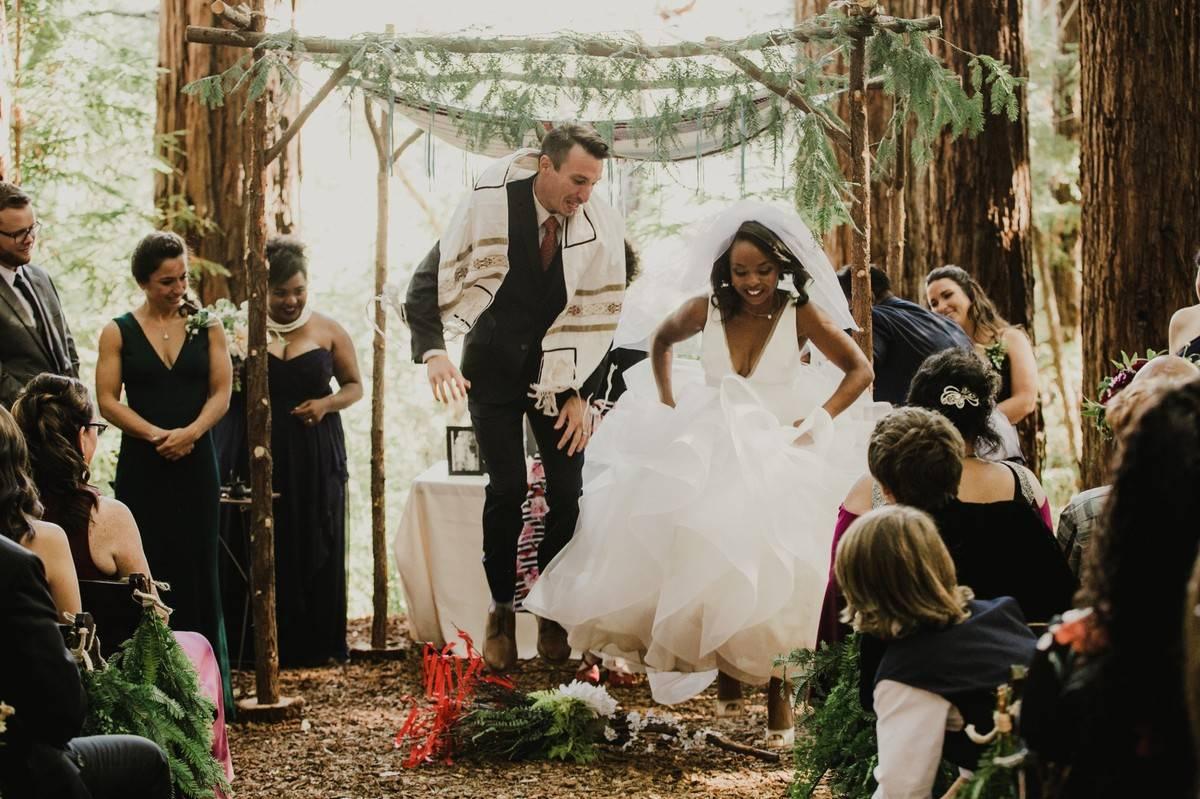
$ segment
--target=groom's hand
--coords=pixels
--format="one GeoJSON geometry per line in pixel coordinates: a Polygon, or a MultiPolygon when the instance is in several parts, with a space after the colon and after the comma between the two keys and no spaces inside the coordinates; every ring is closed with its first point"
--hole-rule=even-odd
{"type": "Polygon", "coordinates": [[[437,401],[448,404],[466,399],[466,391],[470,388],[470,381],[465,379],[446,354],[437,354],[428,358],[425,363],[427,368],[427,377],[434,396],[437,401]]]}
{"type": "Polygon", "coordinates": [[[590,426],[591,416],[587,406],[577,394],[573,394],[565,401],[554,426],[554,430],[563,429],[563,435],[556,447],[561,450],[570,443],[567,452],[568,457],[584,450],[590,438],[590,426]]]}

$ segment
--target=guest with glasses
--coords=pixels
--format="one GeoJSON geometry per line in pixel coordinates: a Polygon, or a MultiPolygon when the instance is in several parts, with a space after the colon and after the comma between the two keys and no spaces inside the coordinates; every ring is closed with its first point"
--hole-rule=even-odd
{"type": "Polygon", "coordinates": [[[36,220],[31,198],[11,183],[0,181],[0,323],[0,405],[9,409],[21,388],[34,376],[43,372],[78,377],[79,360],[74,339],[66,322],[57,290],[48,273],[30,262],[42,224],[36,220]]]}

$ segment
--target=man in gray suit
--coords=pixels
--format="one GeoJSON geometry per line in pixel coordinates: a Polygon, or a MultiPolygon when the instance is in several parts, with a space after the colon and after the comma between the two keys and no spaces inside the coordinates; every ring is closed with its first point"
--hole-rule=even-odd
{"type": "Polygon", "coordinates": [[[79,361],[74,340],[64,318],[58,294],[48,272],[30,263],[40,226],[36,218],[30,197],[13,184],[0,181],[0,402],[6,409],[11,407],[18,393],[31,378],[44,371],[78,378],[79,361]]]}

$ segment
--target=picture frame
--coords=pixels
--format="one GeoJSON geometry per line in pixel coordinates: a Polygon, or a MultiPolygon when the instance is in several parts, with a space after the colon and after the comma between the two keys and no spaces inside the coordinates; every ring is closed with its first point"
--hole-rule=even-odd
{"type": "Polygon", "coordinates": [[[454,476],[478,476],[486,473],[486,466],[472,426],[455,426],[447,425],[446,430],[446,455],[448,474],[454,476]]]}

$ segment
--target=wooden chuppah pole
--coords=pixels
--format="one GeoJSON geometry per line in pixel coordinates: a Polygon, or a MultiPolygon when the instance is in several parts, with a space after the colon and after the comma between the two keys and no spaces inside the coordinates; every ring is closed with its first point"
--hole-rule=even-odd
{"type": "Polygon", "coordinates": [[[371,489],[373,575],[373,614],[370,650],[351,650],[351,657],[392,658],[401,657],[406,650],[387,647],[388,591],[388,558],[386,540],[385,416],[386,404],[386,308],[382,301],[388,277],[388,221],[390,213],[390,176],[392,164],[423,134],[421,130],[413,131],[393,152],[389,152],[389,142],[384,118],[377,121],[369,98],[364,97],[364,110],[377,155],[377,205],[375,263],[375,302],[372,370],[371,489]]]}
{"type": "Polygon", "coordinates": [[[870,239],[871,233],[868,126],[865,79],[866,67],[866,42],[871,30],[867,25],[854,37],[850,60],[849,83],[849,102],[851,150],[851,178],[854,201],[851,212],[854,228],[852,246],[851,292],[851,312],[860,329],[853,337],[870,362],[873,354],[872,333],[872,296],[869,271],[870,265],[870,239]]]}
{"type": "MultiPolygon", "coordinates": [[[[246,216],[244,221],[249,305],[248,314],[248,356],[246,364],[247,408],[247,433],[250,452],[251,520],[250,536],[252,555],[251,568],[252,604],[255,634],[256,696],[238,702],[239,714],[252,721],[273,721],[297,716],[303,704],[303,699],[280,697],[278,645],[275,609],[275,565],[272,492],[271,415],[268,380],[267,322],[268,269],[265,256],[266,232],[265,202],[267,183],[264,156],[266,145],[266,96],[264,92],[250,104],[248,116],[250,146],[246,165],[246,216]]],[[[251,22],[252,30],[261,32],[265,21],[264,0],[255,0],[251,22]]]]}

